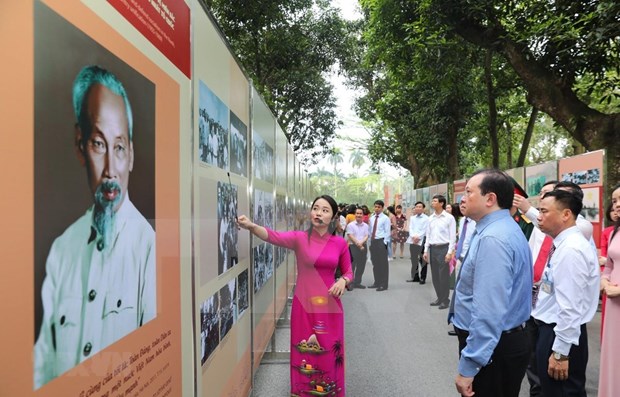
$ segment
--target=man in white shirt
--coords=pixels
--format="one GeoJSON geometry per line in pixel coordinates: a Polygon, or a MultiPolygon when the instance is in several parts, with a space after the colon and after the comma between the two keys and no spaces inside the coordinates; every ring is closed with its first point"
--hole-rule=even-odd
{"type": "Polygon", "coordinates": [[[431,265],[431,273],[434,288],[438,298],[429,305],[433,306],[438,306],[439,309],[447,309],[450,303],[449,294],[449,265],[455,245],[456,235],[456,222],[453,216],[445,211],[446,203],[446,198],[442,195],[434,195],[431,202],[431,207],[434,211],[429,218],[426,235],[425,250],[423,259],[431,265]]]}
{"type": "MultiPolygon", "coordinates": [[[[583,193],[581,188],[577,185],[571,182],[563,181],[559,182],[555,180],[551,180],[546,182],[541,189],[540,196],[542,197],[544,191],[549,191],[549,186],[551,186],[551,190],[556,189],[566,190],[575,194],[583,200],[583,193]]],[[[531,205],[528,200],[521,195],[515,195],[515,203],[521,212],[525,214],[532,222],[536,226],[538,226],[537,218],[539,213],[538,209],[532,206],[531,205]]],[[[580,214],[579,214],[576,221],[576,225],[582,233],[586,239],[590,241],[593,246],[594,242],[592,238],[593,234],[593,225],[580,214]]]]}
{"type": "Polygon", "coordinates": [[[388,217],[383,213],[384,203],[382,200],[376,200],[374,204],[374,212],[369,219],[369,227],[371,231],[370,242],[370,252],[373,265],[374,283],[368,288],[377,288],[377,291],[383,291],[388,289],[388,281],[389,277],[387,241],[390,235],[391,229],[391,223],[388,217]]]}
{"type": "Polygon", "coordinates": [[[537,295],[534,297],[532,314],[538,325],[538,339],[536,349],[536,358],[543,395],[550,397],[571,395],[578,396],[585,396],[585,374],[588,358],[588,344],[586,323],[592,319],[598,307],[600,272],[597,259],[592,253],[590,244],[576,226],[576,219],[582,208],[582,203],[578,196],[570,192],[557,189],[545,194],[540,204],[540,212],[537,220],[541,230],[553,238],[553,246],[549,254],[549,259],[543,273],[537,295]]]}
{"type": "Polygon", "coordinates": [[[425,204],[420,201],[416,202],[413,210],[413,214],[410,218],[409,223],[409,238],[406,242],[410,244],[411,278],[405,281],[410,282],[418,282],[421,284],[425,284],[427,269],[426,262],[421,259],[423,248],[424,240],[428,223],[428,216],[424,214],[425,204]],[[418,272],[418,265],[420,266],[420,270],[418,272]]]}
{"type": "Polygon", "coordinates": [[[75,143],[79,161],[86,169],[89,187],[93,196],[93,204],[86,213],[66,229],[53,243],[46,261],[46,275],[42,288],[43,317],[39,335],[34,347],[34,389],[38,388],[135,330],[156,316],[155,231],[130,200],[128,193],[129,174],[133,169],[134,150],[132,136],[132,114],[125,89],[113,74],[97,66],[87,66],[80,71],[73,85],[73,102],[76,119],[75,130],[75,143]]]}

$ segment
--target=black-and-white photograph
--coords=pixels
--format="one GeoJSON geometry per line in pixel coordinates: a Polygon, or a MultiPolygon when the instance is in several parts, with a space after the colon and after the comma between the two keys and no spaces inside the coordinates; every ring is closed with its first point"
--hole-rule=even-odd
{"type": "Polygon", "coordinates": [[[228,122],[229,110],[225,104],[210,90],[204,82],[200,81],[199,84],[199,157],[202,162],[227,170],[229,168],[228,139],[228,122]]]}
{"type": "Polygon", "coordinates": [[[295,215],[293,201],[294,200],[290,199],[287,204],[287,216],[286,214],[287,228],[289,230],[293,230],[293,229],[295,225],[295,215]]]}
{"type": "Polygon", "coordinates": [[[230,115],[230,171],[241,176],[247,177],[247,127],[231,110],[230,115]]]}
{"type": "Polygon", "coordinates": [[[581,213],[586,219],[592,223],[600,223],[600,192],[598,187],[594,188],[587,188],[583,189],[583,207],[581,213]]]}
{"type": "Polygon", "coordinates": [[[245,313],[249,306],[249,289],[248,270],[246,269],[238,275],[237,280],[237,288],[238,300],[237,307],[238,313],[237,318],[239,319],[245,313]]]}
{"type": "Polygon", "coordinates": [[[581,171],[562,173],[562,181],[567,181],[575,183],[580,185],[584,184],[588,184],[597,183],[600,181],[600,170],[597,168],[593,169],[581,171]]]}
{"type": "Polygon", "coordinates": [[[217,194],[218,212],[218,234],[219,238],[218,245],[218,275],[222,274],[230,269],[238,263],[238,230],[236,223],[238,200],[238,187],[229,183],[218,182],[217,194]]]}
{"type": "Polygon", "coordinates": [[[272,183],[273,183],[273,148],[268,145],[259,134],[255,133],[253,135],[253,168],[256,178],[272,183]]]}
{"type": "Polygon", "coordinates": [[[236,278],[234,278],[219,290],[220,304],[220,342],[226,336],[236,322],[237,318],[237,302],[236,278]]]}
{"type": "Polygon", "coordinates": [[[275,245],[273,249],[274,253],[274,259],[275,267],[278,268],[284,261],[286,257],[287,251],[287,249],[283,247],[276,246],[275,245]]]}
{"type": "Polygon", "coordinates": [[[274,203],[273,194],[256,189],[254,196],[254,223],[266,227],[270,229],[274,229],[274,203]]]}
{"type": "Polygon", "coordinates": [[[219,344],[220,337],[219,334],[219,297],[217,292],[201,304],[200,312],[201,334],[201,364],[204,365],[219,344]]]}
{"type": "Polygon", "coordinates": [[[254,292],[257,293],[265,284],[273,274],[273,249],[271,244],[263,243],[254,248],[254,292]]]}
{"type": "Polygon", "coordinates": [[[285,222],[286,212],[286,198],[284,195],[276,194],[276,225],[280,225],[285,222]]]}

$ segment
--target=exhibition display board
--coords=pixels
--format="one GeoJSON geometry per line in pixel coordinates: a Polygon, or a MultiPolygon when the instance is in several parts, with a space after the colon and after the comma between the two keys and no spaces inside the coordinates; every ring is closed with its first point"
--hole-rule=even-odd
{"type": "MultiPolygon", "coordinates": [[[[11,264],[10,277],[2,278],[2,311],[13,319],[2,335],[7,342],[0,395],[27,396],[181,395],[183,391],[182,366],[181,295],[182,277],[189,274],[189,261],[181,261],[180,215],[187,206],[181,200],[181,131],[189,128],[190,77],[142,35],[137,27],[107,1],[72,2],[48,0],[6,3],[2,7],[1,48],[11,55],[2,75],[2,87],[12,94],[3,99],[3,121],[11,133],[2,134],[2,165],[11,171],[8,179],[15,192],[2,198],[8,226],[0,249],[5,265],[11,264]]],[[[190,9],[184,2],[173,10],[176,22],[175,46],[189,48],[190,9]]],[[[148,21],[150,28],[166,30],[164,17],[148,21]]],[[[175,54],[178,62],[190,63],[189,52],[175,54]]],[[[132,2],[125,7],[140,14],[140,8],[132,2]]]]}
{"type": "Polygon", "coordinates": [[[0,396],[248,396],[254,374],[294,285],[295,260],[286,250],[276,249],[236,227],[236,217],[244,213],[262,225],[283,230],[304,226],[310,182],[275,118],[239,64],[213,20],[199,0],[28,0],[1,5],[0,47],[11,56],[0,79],[8,94],[3,99],[2,166],[10,171],[5,178],[12,190],[0,200],[7,222],[0,248],[9,275],[1,280],[2,311],[12,319],[2,334],[8,342],[0,380],[0,396]]]}

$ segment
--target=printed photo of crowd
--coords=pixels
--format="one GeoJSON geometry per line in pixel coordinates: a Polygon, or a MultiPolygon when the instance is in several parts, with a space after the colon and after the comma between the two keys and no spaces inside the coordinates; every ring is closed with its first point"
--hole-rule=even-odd
{"type": "Polygon", "coordinates": [[[253,135],[253,160],[254,158],[253,167],[254,173],[257,178],[268,182],[273,183],[273,150],[263,139],[259,134],[255,133],[253,135]]]}
{"type": "Polygon", "coordinates": [[[228,121],[229,111],[226,105],[200,80],[199,87],[199,143],[198,147],[200,160],[204,163],[212,165],[227,170],[229,166],[228,139],[228,121]]]}
{"type": "Polygon", "coordinates": [[[217,291],[214,295],[202,303],[200,310],[201,338],[201,364],[205,364],[219,344],[220,338],[219,333],[220,329],[219,322],[219,296],[217,291]]]}
{"type": "Polygon", "coordinates": [[[238,313],[237,318],[241,318],[241,317],[249,307],[249,284],[248,269],[246,269],[237,276],[237,288],[238,300],[237,307],[238,313]]]}
{"type": "Polygon", "coordinates": [[[567,181],[575,183],[580,185],[598,183],[600,180],[600,170],[597,168],[591,169],[584,171],[580,171],[564,173],[562,175],[562,181],[567,181]]]}
{"type": "Polygon", "coordinates": [[[225,285],[219,290],[220,304],[220,342],[226,336],[236,322],[237,320],[237,302],[236,278],[234,278],[225,285]]]}
{"type": "Polygon", "coordinates": [[[231,110],[230,115],[230,171],[236,174],[246,177],[248,176],[247,167],[247,127],[231,110]]]}
{"type": "Polygon", "coordinates": [[[273,246],[267,243],[263,243],[253,249],[254,279],[254,293],[258,293],[260,290],[273,275],[274,262],[273,259],[273,246]]]}
{"type": "Polygon", "coordinates": [[[274,203],[273,194],[257,189],[256,188],[254,196],[254,210],[253,221],[257,224],[268,228],[274,230],[274,203]]]}

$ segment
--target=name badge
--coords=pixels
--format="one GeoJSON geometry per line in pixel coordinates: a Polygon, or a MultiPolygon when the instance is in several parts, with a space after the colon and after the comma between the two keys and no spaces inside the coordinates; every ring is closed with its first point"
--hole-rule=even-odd
{"type": "Polygon", "coordinates": [[[549,280],[550,279],[546,279],[542,281],[540,286],[541,290],[550,295],[553,294],[554,289],[554,285],[553,281],[549,280]]]}

